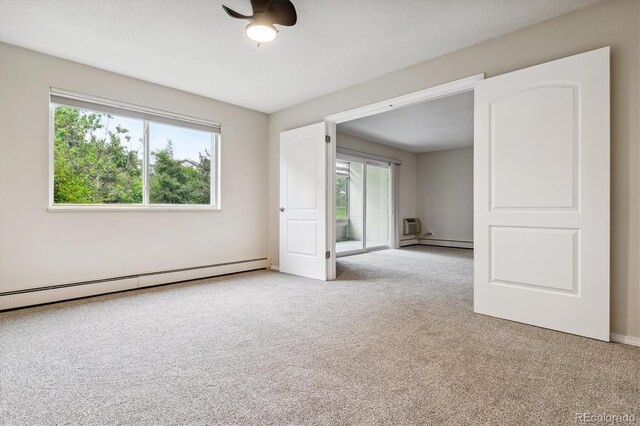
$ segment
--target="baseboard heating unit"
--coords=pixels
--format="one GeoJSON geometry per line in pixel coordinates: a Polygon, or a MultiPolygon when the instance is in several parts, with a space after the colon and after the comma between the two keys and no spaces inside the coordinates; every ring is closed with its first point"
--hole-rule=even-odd
{"type": "Polygon", "coordinates": [[[170,270],[79,282],[8,291],[0,293],[0,311],[5,310],[98,295],[141,288],[193,280],[254,270],[269,268],[270,264],[267,258],[261,258],[248,260],[170,270]]]}

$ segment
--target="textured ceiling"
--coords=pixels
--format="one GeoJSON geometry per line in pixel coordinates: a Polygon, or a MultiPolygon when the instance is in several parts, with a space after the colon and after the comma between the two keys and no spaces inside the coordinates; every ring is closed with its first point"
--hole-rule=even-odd
{"type": "Polygon", "coordinates": [[[273,112],[295,104],[482,41],[594,3],[599,0],[293,0],[298,12],[298,24],[293,27],[282,27],[275,42],[258,47],[244,36],[245,21],[228,18],[221,8],[223,3],[242,13],[250,11],[249,0],[0,0],[0,40],[67,59],[265,112],[273,112]]]}
{"type": "Polygon", "coordinates": [[[416,153],[459,148],[473,145],[473,91],[450,96],[343,123],[338,125],[338,131],[344,133],[416,153]]]}

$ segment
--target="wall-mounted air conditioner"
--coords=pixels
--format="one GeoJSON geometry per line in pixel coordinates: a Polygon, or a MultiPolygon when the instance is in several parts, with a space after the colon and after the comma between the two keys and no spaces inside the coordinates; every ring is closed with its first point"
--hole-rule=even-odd
{"type": "Polygon", "coordinates": [[[404,218],[403,221],[403,235],[410,235],[419,234],[421,231],[421,224],[419,219],[417,218],[404,218]]]}

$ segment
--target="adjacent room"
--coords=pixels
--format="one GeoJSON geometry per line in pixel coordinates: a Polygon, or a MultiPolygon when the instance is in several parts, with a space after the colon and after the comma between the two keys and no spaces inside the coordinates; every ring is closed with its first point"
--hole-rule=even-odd
{"type": "Polygon", "coordinates": [[[429,245],[473,249],[473,91],[465,92],[441,97],[385,112],[341,123],[337,127],[336,150],[336,255],[341,256],[388,248],[398,248],[411,245],[429,245]]]}
{"type": "Polygon", "coordinates": [[[636,424],[640,417],[640,0],[0,0],[0,424],[10,426],[77,425],[397,425],[636,424]]]}

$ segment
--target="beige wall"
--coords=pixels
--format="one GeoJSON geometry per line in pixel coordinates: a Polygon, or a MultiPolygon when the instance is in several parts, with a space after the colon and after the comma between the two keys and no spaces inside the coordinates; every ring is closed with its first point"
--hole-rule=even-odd
{"type": "Polygon", "coordinates": [[[88,280],[267,257],[266,211],[267,205],[267,147],[268,117],[264,114],[45,55],[6,44],[0,44],[0,189],[2,196],[0,211],[0,291],[5,291],[88,280]],[[48,212],[48,156],[49,90],[50,86],[208,119],[221,123],[222,187],[222,212],[48,212]]]}
{"type": "Polygon", "coordinates": [[[537,64],[606,46],[611,46],[611,159],[612,163],[611,220],[611,321],[613,333],[640,337],[640,162],[639,137],[640,59],[639,0],[607,0],[595,5],[465,49],[314,99],[271,115],[269,119],[269,255],[274,263],[278,264],[278,184],[279,132],[321,121],[325,116],[483,72],[487,78],[537,64]]]}
{"type": "Polygon", "coordinates": [[[419,154],[417,158],[417,190],[416,194],[417,214],[421,221],[423,234],[429,231],[433,233],[429,238],[441,240],[464,241],[473,242],[473,147],[463,148],[430,152],[419,154]]]}
{"type": "Polygon", "coordinates": [[[416,167],[417,155],[413,153],[356,137],[339,132],[336,136],[337,141],[336,145],[342,147],[380,156],[396,159],[402,161],[402,165],[398,166],[398,183],[399,187],[398,200],[398,212],[399,216],[398,220],[408,217],[416,217],[416,167]]]}

